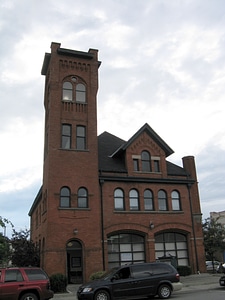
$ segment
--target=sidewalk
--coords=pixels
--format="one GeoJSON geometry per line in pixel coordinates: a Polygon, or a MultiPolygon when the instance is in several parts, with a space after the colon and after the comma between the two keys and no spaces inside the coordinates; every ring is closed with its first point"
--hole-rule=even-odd
{"type": "MultiPolygon", "coordinates": [[[[220,287],[219,282],[219,278],[223,275],[221,274],[215,274],[201,273],[203,274],[186,276],[184,278],[182,275],[180,280],[183,285],[181,292],[184,291],[192,290],[207,289],[207,290],[213,288],[220,287]]],[[[56,294],[54,295],[54,299],[59,300],[77,300],[76,292],[79,286],[80,285],[76,285],[72,284],[67,286],[68,293],[60,294],[56,294]]],[[[179,291],[175,293],[179,293],[181,291],[179,291]]]]}

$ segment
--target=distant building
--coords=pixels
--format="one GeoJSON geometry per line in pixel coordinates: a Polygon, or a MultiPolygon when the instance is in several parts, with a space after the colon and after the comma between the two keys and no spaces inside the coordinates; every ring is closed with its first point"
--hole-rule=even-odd
{"type": "Polygon", "coordinates": [[[127,142],[105,131],[97,137],[97,112],[98,70],[100,66],[97,50],[91,49],[87,52],[83,52],[61,48],[59,43],[51,43],[51,53],[46,53],[41,73],[45,76],[45,92],[44,96],[45,118],[45,134],[43,184],[33,203],[29,213],[31,220],[31,239],[40,245],[41,253],[41,265],[49,274],[62,273],[68,276],[69,282],[78,283],[88,279],[93,272],[105,270],[114,266],[131,263],[155,261],[160,258],[168,259],[174,256],[178,266],[191,266],[193,272],[205,272],[205,256],[202,231],[200,202],[194,156],[183,157],[183,167],[177,166],[166,159],[174,152],[146,122],[127,142]]]}
{"type": "Polygon", "coordinates": [[[210,212],[210,218],[213,218],[215,220],[217,219],[219,223],[221,223],[225,228],[225,211],[220,211],[222,212],[210,212]]]}

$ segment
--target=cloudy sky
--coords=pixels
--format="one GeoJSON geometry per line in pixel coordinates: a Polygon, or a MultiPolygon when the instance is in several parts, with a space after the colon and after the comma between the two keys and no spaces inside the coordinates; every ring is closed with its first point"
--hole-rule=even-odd
{"type": "Polygon", "coordinates": [[[225,100],[225,0],[219,0],[44,0],[0,0],[0,138],[1,142],[0,153],[0,216],[7,218],[15,225],[16,230],[29,228],[29,220],[28,213],[32,203],[42,183],[44,120],[43,95],[45,78],[40,74],[45,52],[50,52],[51,42],[59,42],[63,48],[86,51],[90,48],[99,49],[99,58],[102,62],[99,72],[98,115],[98,134],[107,131],[127,141],[144,123],[148,123],[175,152],[168,160],[179,165],[183,156],[194,155],[196,161],[203,219],[208,217],[210,211],[225,211],[225,100]]]}

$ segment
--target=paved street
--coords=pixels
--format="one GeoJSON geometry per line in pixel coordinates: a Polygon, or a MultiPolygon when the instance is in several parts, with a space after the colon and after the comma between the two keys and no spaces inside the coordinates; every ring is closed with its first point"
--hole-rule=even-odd
{"type": "MultiPolygon", "coordinates": [[[[217,289],[221,292],[222,291],[224,291],[223,298],[225,294],[225,288],[220,287],[219,284],[219,279],[221,276],[221,274],[212,274],[204,273],[204,274],[185,276],[187,277],[181,277],[181,281],[183,285],[183,286],[182,290],[177,292],[173,294],[172,299],[174,294],[174,299],[179,299],[179,293],[181,294],[188,293],[188,291],[194,292],[195,290],[197,294],[200,290],[208,291],[213,289],[217,289]]],[[[54,295],[54,299],[59,300],[75,300],[77,299],[76,294],[77,288],[78,290],[79,285],[68,285],[67,290],[68,288],[68,293],[60,294],[56,294],[54,295]]],[[[188,299],[188,296],[186,296],[186,299],[188,299]]],[[[194,300],[193,297],[192,300],[194,300]]]]}

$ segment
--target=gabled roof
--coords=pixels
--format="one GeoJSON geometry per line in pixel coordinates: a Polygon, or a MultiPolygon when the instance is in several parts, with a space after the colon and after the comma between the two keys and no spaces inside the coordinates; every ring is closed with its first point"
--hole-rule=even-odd
{"type": "Polygon", "coordinates": [[[134,140],[144,132],[146,132],[164,151],[166,155],[166,157],[174,153],[174,152],[165,142],[150,126],[146,123],[126,142],[119,147],[116,151],[111,154],[112,157],[116,156],[119,153],[126,150],[134,141],[134,140]]]}

